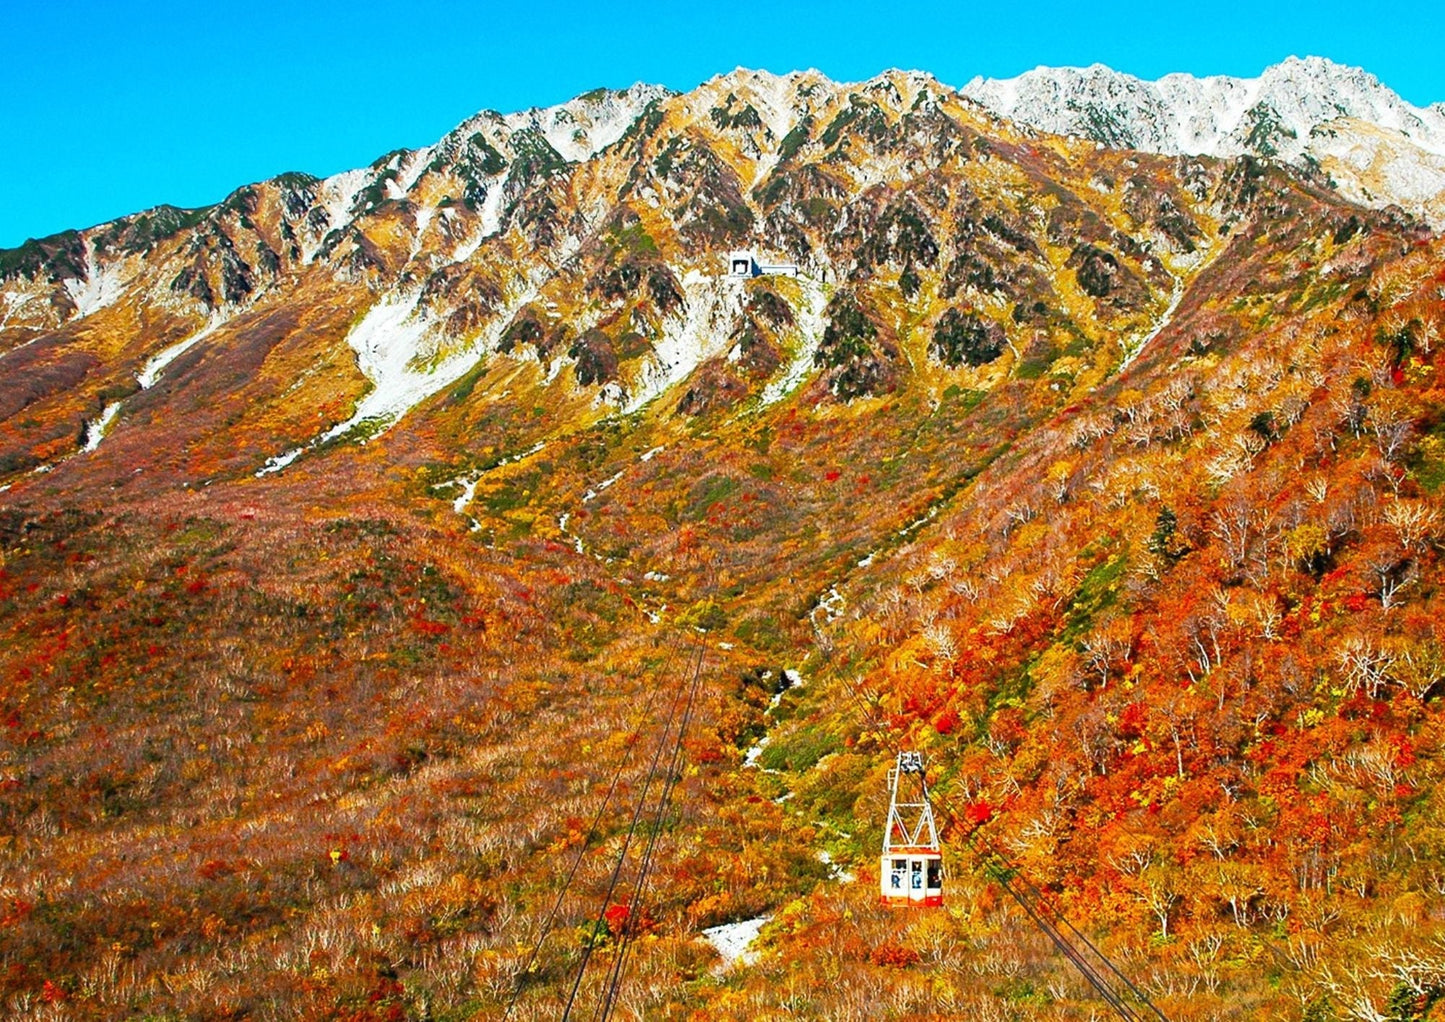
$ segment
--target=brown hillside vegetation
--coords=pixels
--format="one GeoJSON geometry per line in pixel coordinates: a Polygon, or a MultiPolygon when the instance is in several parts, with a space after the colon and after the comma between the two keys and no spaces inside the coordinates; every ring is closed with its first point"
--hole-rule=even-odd
{"type": "Polygon", "coordinates": [[[158,210],[0,255],[0,719],[0,1004],[7,1015],[55,1019],[556,1019],[564,1014],[645,1019],[1098,1019],[1107,1009],[1004,893],[995,848],[1173,1020],[1430,1019],[1445,993],[1444,627],[1440,593],[1445,481],[1445,242],[1402,215],[1350,206],[1320,183],[1268,162],[1154,157],[1033,133],[996,121],[927,77],[894,73],[859,86],[738,72],[681,96],[646,97],[626,132],[588,157],[569,161],[538,132],[481,114],[429,150],[384,156],[345,202],[304,174],[252,185],[207,211],[158,210]],[[923,750],[944,825],[948,902],[939,911],[889,912],[875,898],[887,769],[899,747],[923,750]],[[723,279],[723,255],[742,246],[797,259],[799,278],[723,279]],[[724,964],[701,930],[767,914],[753,961],[724,964]],[[121,283],[110,302],[80,307],[73,285],[109,273],[121,283]]]}

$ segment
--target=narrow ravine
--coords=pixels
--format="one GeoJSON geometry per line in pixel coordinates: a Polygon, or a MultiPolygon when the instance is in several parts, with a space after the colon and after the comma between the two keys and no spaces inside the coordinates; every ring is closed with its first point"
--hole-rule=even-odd
{"type": "Polygon", "coordinates": [[[1135,360],[1163,331],[1169,327],[1187,289],[1182,281],[1176,277],[1170,303],[1149,334],[1144,337],[1136,347],[1129,351],[1119,365],[1117,372],[1121,375],[1126,372],[1135,360]]]}
{"type": "MultiPolygon", "coordinates": [[[[168,366],[198,343],[211,335],[229,320],[229,316],[215,316],[201,330],[166,348],[148,360],[134,377],[142,392],[151,389],[159,380],[168,366]]],[[[126,399],[122,399],[107,404],[98,418],[87,423],[85,427],[85,440],[79,453],[88,453],[96,451],[115,423],[126,399]]]]}
{"type": "Polygon", "coordinates": [[[763,390],[758,407],[765,408],[779,401],[793,392],[814,369],[816,357],[826,326],[825,313],[828,297],[827,290],[823,284],[809,277],[799,276],[798,280],[804,301],[799,313],[798,323],[800,346],[780,377],[769,383],[763,390]]]}

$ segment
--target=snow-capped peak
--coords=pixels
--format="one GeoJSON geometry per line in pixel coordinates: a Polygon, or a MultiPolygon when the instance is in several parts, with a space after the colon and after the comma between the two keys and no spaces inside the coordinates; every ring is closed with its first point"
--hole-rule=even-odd
{"type": "Polygon", "coordinates": [[[1252,78],[1171,74],[1149,82],[1098,64],[1085,68],[1038,68],[1010,80],[974,78],[961,93],[997,115],[1051,133],[1084,137],[1108,146],[1177,155],[1238,156],[1248,154],[1322,168],[1344,196],[1375,207],[1396,203],[1439,224],[1445,212],[1445,103],[1419,108],[1408,103],[1368,72],[1315,56],[1290,57],[1252,78]]]}
{"type": "Polygon", "coordinates": [[[1352,117],[1399,133],[1426,152],[1445,155],[1445,111],[1440,103],[1428,108],[1413,107],[1367,72],[1315,56],[1290,57],[1253,79],[1173,73],[1149,82],[1098,64],[1085,68],[1038,68],[1012,79],[973,79],[961,92],[998,115],[1053,133],[1082,136],[1105,144],[1170,154],[1233,156],[1249,153],[1295,161],[1308,154],[1313,130],[1341,117],[1352,117]]]}

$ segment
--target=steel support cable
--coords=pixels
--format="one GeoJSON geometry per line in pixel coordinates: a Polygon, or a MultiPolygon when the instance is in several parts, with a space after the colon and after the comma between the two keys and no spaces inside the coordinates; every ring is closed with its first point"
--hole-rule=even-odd
{"type": "MultiPolygon", "coordinates": [[[[1041,891],[1020,871],[1008,864],[1008,859],[990,845],[959,827],[958,818],[949,805],[940,798],[940,804],[954,826],[965,835],[965,842],[981,855],[994,857],[1012,871],[1015,877],[1033,893],[1036,907],[1031,907],[1002,874],[994,877],[1000,884],[1084,977],[1103,999],[1130,1022],[1143,1022],[1142,1018],[1121,997],[1098,970],[1051,920],[1044,918],[1036,908],[1048,912],[1069,931],[1144,1005],[1162,1022],[1169,1021],[1147,995],[1139,988],[1100,950],[1056,908],[1050,904],[1041,891]]],[[[844,688],[854,700],[869,724],[882,736],[886,728],[874,710],[863,698],[857,687],[843,677],[844,688]]],[[[902,745],[895,739],[888,739],[896,756],[902,745]]],[[[922,783],[926,800],[931,798],[925,779],[922,783]]]]}
{"type": "MultiPolygon", "coordinates": [[[[1108,957],[1068,920],[1061,910],[1051,903],[1046,894],[1036,885],[995,846],[973,833],[967,833],[964,841],[981,855],[990,856],[1002,863],[1026,889],[1039,907],[1070,932],[1102,962],[1109,971],[1123,983],[1164,1022],[1168,1021],[1133,982],[1115,966],[1108,957]]],[[[940,803],[953,825],[958,826],[958,817],[951,807],[940,798],[940,803]]]]}
{"type": "MultiPolygon", "coordinates": [[[[870,706],[862,696],[858,688],[845,678],[840,676],[840,680],[848,693],[858,705],[861,714],[873,728],[881,736],[885,730],[894,730],[890,727],[885,725],[879,718],[874,708],[870,706]]],[[[890,739],[895,758],[901,750],[901,743],[895,740],[890,739]]]]}
{"type": "Polygon", "coordinates": [[[965,843],[981,857],[1002,864],[991,871],[993,877],[1086,979],[1114,1009],[1130,1022],[1143,1022],[1142,1017],[1133,1009],[1094,964],[1090,962],[1054,921],[1055,919],[1071,932],[1126,988],[1162,1022],[1169,1021],[1146,994],[1125,976],[1106,955],[1070,922],[1057,908],[1050,904],[1042,891],[1035,885],[995,847],[961,827],[957,815],[947,801],[940,799],[939,803],[953,825],[963,834],[965,843]],[[1016,889],[1010,879],[1017,879],[1028,891],[1032,900],[1016,889]]]}
{"type": "Polygon", "coordinates": [[[1000,870],[994,877],[1041,931],[1045,933],[1064,957],[1068,959],[1100,997],[1128,1022],[1144,1022],[1141,1018],[1112,988],[1107,982],[1049,920],[1044,919],[1030,902],[1016,891],[1000,870]]]}
{"type": "Polygon", "coordinates": [[[627,905],[627,914],[623,920],[623,926],[604,994],[593,1018],[604,1022],[611,1013],[623,975],[624,964],[642,912],[643,900],[652,867],[652,858],[676,781],[676,775],[682,747],[692,716],[692,708],[702,667],[702,648],[699,642],[688,692],[688,701],[682,711],[682,719],[663,780],[662,792],[657,799],[657,813],[637,870],[637,879],[627,905]]]}
{"type": "Polygon", "coordinates": [[[685,674],[680,680],[672,701],[667,718],[653,754],[640,796],[633,813],[604,897],[593,927],[592,935],[587,941],[568,997],[562,1018],[563,1022],[569,1020],[578,995],[582,979],[593,951],[597,934],[600,928],[605,925],[605,915],[619,882],[629,848],[642,814],[659,763],[685,692],[688,686],[685,674]]]}
{"type": "MultiPolygon", "coordinates": [[[[1022,879],[1021,873],[1009,864],[1007,858],[959,826],[957,815],[947,803],[940,799],[940,805],[952,824],[964,834],[965,843],[986,862],[985,870],[1022,909],[1038,929],[1043,932],[1103,1000],[1128,1022],[1142,1022],[1139,1016],[1122,998],[1099,972],[1068,939],[1051,920],[1041,915],[1036,904],[1032,903],[1019,892],[1010,881],[1009,872],[1022,879]],[[988,863],[989,858],[1002,865],[988,863]]],[[[1105,958],[1097,949],[1093,949],[1100,958],[1105,958]]]]}
{"type": "MultiPolygon", "coordinates": [[[[947,803],[940,800],[940,804],[952,824],[964,834],[964,841],[985,863],[985,870],[1024,911],[1029,917],[1104,1000],[1129,1022],[1139,1022],[1137,1014],[1128,1006],[1092,963],[1063,934],[1052,920],[1043,916],[1040,911],[1041,897],[1032,902],[1016,889],[1010,879],[1017,878],[1027,883],[1020,870],[1012,865],[1007,858],[991,846],[959,826],[957,815],[947,803]]],[[[1102,953],[1090,945],[1096,955],[1103,959],[1102,953]]],[[[1038,889],[1029,884],[1030,888],[1037,894],[1038,889]]]]}
{"type": "Polygon", "coordinates": [[[1085,934],[1078,930],[1058,908],[1051,904],[1043,892],[1039,889],[1022,872],[1017,872],[1017,877],[1027,887],[1033,891],[1038,902],[1081,942],[1094,953],[1110,972],[1114,975],[1162,1022],[1170,1022],[1160,1010],[1141,989],[1134,984],[1127,976],[1115,966],[1111,959],[1095,946],[1085,934]]]}
{"type": "MultiPolygon", "coordinates": [[[[530,973],[547,938],[551,933],[554,922],[607,809],[619,785],[622,774],[630,761],[636,742],[626,745],[602,802],[596,812],[560,889],[543,923],[540,934],[521,972],[501,1021],[509,1019],[517,1004],[522,990],[521,978],[530,973]]],[[[639,717],[642,724],[651,719],[651,712],[661,688],[653,685],[639,717]]],[[[666,675],[676,657],[678,647],[675,642],[668,650],[659,675],[666,675]]]]}
{"type": "MultiPolygon", "coordinates": [[[[695,640],[695,652],[687,700],[677,734],[662,792],[659,798],[657,816],[640,863],[638,877],[628,906],[617,953],[605,995],[599,1004],[599,1011],[595,1018],[604,1022],[611,1013],[622,978],[625,959],[632,941],[650,870],[653,854],[672,791],[680,778],[678,773],[684,741],[690,723],[701,681],[705,644],[700,635],[695,640]]],[[[716,588],[715,568],[709,574],[709,588],[716,588]]]]}
{"type": "MultiPolygon", "coordinates": [[[[1147,1007],[1162,1022],[1169,1021],[1147,995],[1137,986],[1082,932],[1067,918],[1029,878],[992,844],[973,834],[968,834],[965,838],[966,843],[981,855],[990,856],[1002,863],[1028,892],[1036,909],[1055,920],[1071,933],[1077,941],[1089,950],[1108,971],[1120,981],[1139,1002],[1147,1007]]],[[[953,823],[957,826],[957,816],[949,806],[943,805],[953,823]]]]}
{"type": "Polygon", "coordinates": [[[700,638],[697,642],[688,697],[676,738],[658,804],[657,813],[640,863],[637,881],[628,906],[628,911],[606,994],[595,1017],[600,1022],[605,1022],[611,1015],[624,972],[624,962],[635,935],[650,876],[654,853],[672,794],[680,780],[683,747],[695,707],[697,695],[700,689],[705,646],[700,638]]]}

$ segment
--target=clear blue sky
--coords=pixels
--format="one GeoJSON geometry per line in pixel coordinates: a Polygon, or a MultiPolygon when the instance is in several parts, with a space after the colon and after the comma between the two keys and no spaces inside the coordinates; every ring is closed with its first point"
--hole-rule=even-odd
{"type": "Polygon", "coordinates": [[[1151,79],[1173,70],[1251,76],[1288,55],[1319,55],[1366,68],[1417,105],[1445,99],[1445,64],[1438,52],[1445,16],[1435,2],[1282,4],[1267,0],[1229,9],[1216,2],[999,0],[988,4],[772,0],[744,3],[634,0],[630,3],[466,2],[462,0],[251,0],[0,0],[0,151],[8,174],[0,198],[0,248],[71,227],[84,227],[164,202],[187,207],[215,202],[240,185],[292,169],[322,175],[362,165],[390,149],[428,144],[479,108],[507,111],[562,101],[590,88],[650,81],[682,90],[739,65],[780,72],[815,66],[837,80],[864,79],[890,67],[923,69],[956,86],[979,74],[1008,77],[1039,65],[1103,63],[1151,79]]]}

